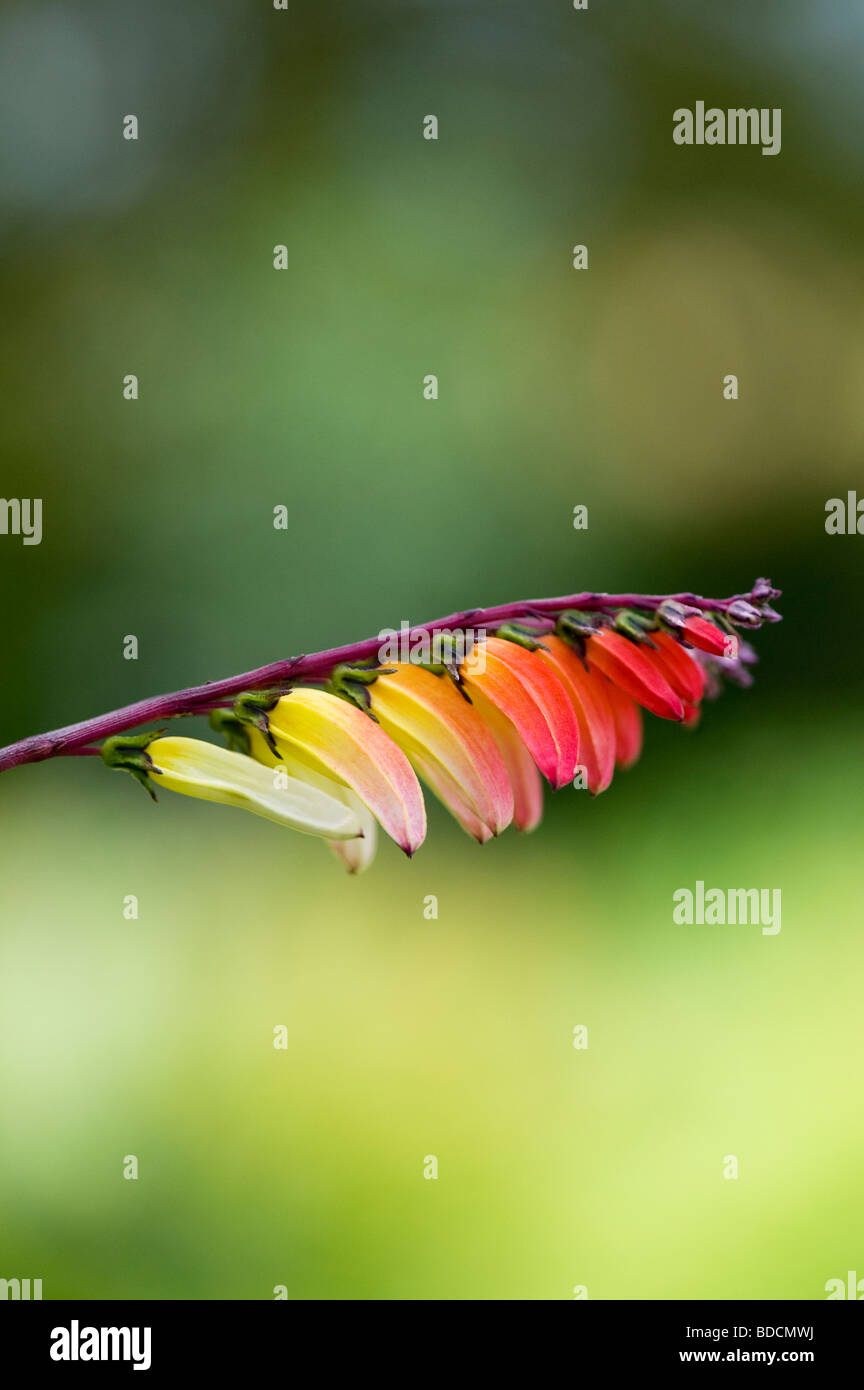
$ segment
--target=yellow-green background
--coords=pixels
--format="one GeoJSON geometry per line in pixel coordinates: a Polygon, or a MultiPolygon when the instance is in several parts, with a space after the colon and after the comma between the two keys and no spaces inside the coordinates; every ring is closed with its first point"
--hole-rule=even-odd
{"type": "Polygon", "coordinates": [[[268,1298],[279,1283],[295,1298],[568,1298],[583,1283],[592,1298],[823,1298],[825,1281],[863,1267],[862,1166],[860,580],[864,539],[824,534],[825,500],[864,484],[862,226],[858,64],[864,21],[848,3],[670,4],[363,3],[120,3],[13,1],[0,10],[0,348],[3,383],[1,494],[44,498],[42,546],[0,536],[2,743],[151,694],[472,605],[592,588],[734,593],[765,572],[784,589],[785,624],[760,632],[757,686],[713,705],[695,735],[650,720],[642,764],[597,801],[562,791],[536,835],[477,847],[433,807],[428,842],[410,864],[389,844],[365,878],[349,880],[322,847],[251,817],[164,794],[158,807],[92,759],[15,769],[0,780],[0,1277],[42,1277],[45,1297],[268,1298]],[[705,103],[783,108],[782,152],[673,146],[671,111],[705,103]],[[695,884],[782,889],[783,928],[674,926],[672,891],[695,884]],[[590,270],[570,269],[574,243],[589,245],[590,270]],[[141,120],[137,144],[119,137],[128,111],[141,120]],[[740,401],[722,400],[725,373],[740,375],[740,401]],[[121,399],[125,373],[140,375],[140,400],[121,399]],[[423,401],[422,377],[439,374],[441,399],[423,401]],[[438,143],[420,138],[426,113],[440,119],[438,143]],[[123,1155],[138,1155],[139,1181],[122,1180],[123,1155]],[[139,661],[121,659],[125,634],[139,636],[139,661]],[[589,531],[572,530],[575,504],[589,506],[589,531]],[[274,244],[288,245],[289,270],[272,270],[274,244]],[[724,1155],[738,1156],[739,1181],[722,1179],[724,1155]],[[572,1049],[574,1025],[588,1025],[589,1050],[572,1049]],[[128,893],[140,897],[139,921],[121,916],[128,893]],[[289,508],[288,532],[271,527],[276,504],[289,508]],[[438,921],[423,919],[425,895],[439,896],[438,921]],[[427,1154],[439,1158],[438,1182],[422,1179],[427,1154]],[[288,1027],[288,1050],[273,1050],[274,1025],[288,1027]]]}

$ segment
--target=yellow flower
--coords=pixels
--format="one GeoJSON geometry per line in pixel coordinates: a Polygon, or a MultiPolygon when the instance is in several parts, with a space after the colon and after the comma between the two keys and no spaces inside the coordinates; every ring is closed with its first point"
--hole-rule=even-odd
{"type": "Polygon", "coordinates": [[[200,740],[183,737],[160,737],[146,746],[147,773],[156,787],[164,787],[185,795],[238,807],[303,833],[337,841],[351,840],[364,834],[359,815],[341,796],[331,795],[322,787],[288,775],[285,771],[269,769],[252,758],[200,740]]]}
{"type": "MultiPolygon", "coordinates": [[[[291,759],[312,771],[348,786],[409,857],[422,844],[426,831],[425,805],[417,778],[403,752],[366,714],[333,694],[315,689],[297,688],[279,699],[268,715],[269,732],[282,760],[291,759]]],[[[252,753],[262,757],[262,741],[252,740],[252,753]]]]}
{"type": "Polygon", "coordinates": [[[363,872],[374,859],[377,847],[377,821],[358,796],[347,784],[324,775],[292,755],[286,746],[281,756],[274,755],[263,735],[253,727],[248,731],[250,751],[254,759],[272,769],[282,769],[287,775],[318,789],[341,802],[355,814],[362,830],[362,837],[340,840],[328,839],[329,846],[352,874],[363,872]]]}

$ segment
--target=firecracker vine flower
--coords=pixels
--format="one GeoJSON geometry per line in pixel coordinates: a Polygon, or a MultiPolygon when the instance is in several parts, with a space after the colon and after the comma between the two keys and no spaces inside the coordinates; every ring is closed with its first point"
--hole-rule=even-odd
{"type": "Polygon", "coordinates": [[[465,611],[402,633],[411,643],[409,659],[385,660],[391,649],[381,638],[278,662],[241,675],[148,700],[0,749],[0,771],[57,756],[100,755],[108,767],[129,772],[154,797],[162,789],[243,809],[327,842],[351,872],[363,871],[374,858],[378,826],[411,857],[427,835],[424,785],[481,845],[512,826],[531,831],[542,817],[544,780],[555,790],[572,783],[596,795],[608,789],[616,769],[631,769],[643,748],[643,711],[692,727],[700,720],[703,701],[719,694],[724,678],[749,686],[756,653],[738,633],[781,619],[771,604],[781,593],[761,578],[749,593],[717,601],[686,593],[667,596],[584,594],[465,611]],[[128,732],[149,722],[203,714],[228,746],[156,731],[128,732]],[[439,661],[429,658],[436,634],[449,636],[448,656],[439,661]],[[452,636],[468,638],[456,657],[452,636]]]}
{"type": "Polygon", "coordinates": [[[327,788],[286,774],[278,781],[261,765],[243,754],[194,738],[145,735],[131,738],[121,735],[106,742],[102,754],[108,765],[126,768],[156,800],[155,787],[162,787],[196,798],[236,806],[306,834],[340,840],[362,837],[364,831],[355,809],[327,788]]]}

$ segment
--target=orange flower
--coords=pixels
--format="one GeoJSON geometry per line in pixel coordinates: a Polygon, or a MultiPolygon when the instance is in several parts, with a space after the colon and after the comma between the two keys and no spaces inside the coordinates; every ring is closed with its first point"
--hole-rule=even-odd
{"type": "Polygon", "coordinates": [[[494,738],[509,778],[514,802],[513,822],[519,831],[530,832],[540,823],[543,809],[543,790],[541,778],[535,762],[515,726],[494,704],[475,688],[471,696],[473,705],[494,738]]]}
{"type": "Polygon", "coordinates": [[[513,725],[541,772],[556,790],[572,781],[579,763],[579,731],[572,702],[558,677],[538,656],[513,642],[492,636],[484,644],[484,662],[466,661],[460,670],[468,693],[473,700],[475,690],[497,708],[513,725]]]}
{"type": "Polygon", "coordinates": [[[580,761],[585,768],[589,790],[595,795],[609,787],[614,771],[616,751],[616,729],[613,709],[608,694],[608,684],[600,674],[586,670],[582,660],[560,637],[550,635],[543,638],[543,648],[538,654],[555,672],[565,689],[575,711],[579,733],[580,761]]]}
{"type": "Polygon", "coordinates": [[[632,698],[612,682],[607,681],[607,696],[612,709],[615,731],[615,764],[625,770],[633,766],[641,754],[643,738],[643,720],[640,708],[632,698]]]}
{"type": "Polygon", "coordinates": [[[421,777],[469,833],[481,842],[503,831],[514,817],[514,798],[508,774],[493,735],[475,708],[465,700],[450,680],[408,663],[398,663],[393,671],[381,674],[369,688],[371,709],[382,730],[398,744],[421,777]]]}

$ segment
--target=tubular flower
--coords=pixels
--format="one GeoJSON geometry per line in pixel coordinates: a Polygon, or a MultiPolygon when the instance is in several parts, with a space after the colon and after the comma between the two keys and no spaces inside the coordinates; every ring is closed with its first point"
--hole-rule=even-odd
{"type": "Polygon", "coordinates": [[[254,672],[163,696],[0,749],[0,770],[64,753],[99,753],[109,766],[128,770],[152,794],[160,786],[194,797],[237,806],[326,841],[353,874],[365,870],[375,855],[378,825],[411,857],[426,835],[426,810],[419,777],[475,841],[486,843],[511,825],[530,832],[543,816],[543,777],[556,790],[571,782],[596,794],[608,788],[616,768],[630,769],[642,754],[643,710],[692,728],[699,723],[704,700],[718,695],[725,679],[748,687],[756,653],[736,632],[780,620],[770,602],[781,595],[762,578],[747,593],[716,601],[687,593],[664,597],[593,593],[467,611],[422,627],[388,633],[387,652],[399,649],[399,658],[385,668],[381,638],[275,663],[254,672]],[[228,750],[193,739],[123,732],[161,718],[203,714],[229,739],[228,750]],[[448,655],[442,660],[431,652],[436,639],[448,636],[448,655]]]}
{"type": "MultiPolygon", "coordinates": [[[[352,875],[362,872],[373,862],[377,848],[377,822],[371,812],[349,786],[313,771],[310,766],[287,755],[271,761],[274,767],[282,767],[289,775],[306,782],[342,802],[356,817],[361,829],[361,836],[350,839],[328,839],[328,845],[352,875]]],[[[258,730],[250,730],[252,755],[269,764],[272,756],[266,741],[258,730]]]]}
{"type": "Polygon", "coordinates": [[[296,764],[305,764],[314,772],[328,776],[350,787],[396,843],[410,856],[421,846],[426,834],[425,802],[415,774],[402,750],[360,709],[328,692],[314,689],[295,689],[278,700],[268,716],[269,733],[279,754],[284,750],[296,764]]]}
{"type": "Polygon", "coordinates": [[[492,735],[506,769],[512,790],[514,807],[513,822],[519,830],[527,833],[536,828],[542,818],[543,804],[543,785],[536,763],[513,723],[490,701],[475,688],[470,697],[475,708],[492,735]]]}
{"type": "Polygon", "coordinates": [[[542,773],[556,790],[572,780],[579,764],[579,732],[573,706],[560,680],[536,655],[513,642],[492,636],[485,641],[485,661],[477,662],[469,658],[460,670],[469,698],[476,690],[510,720],[542,773]]]}
{"type": "Polygon", "coordinates": [[[355,813],[361,827],[361,834],[358,838],[344,839],[329,839],[325,842],[342,863],[350,874],[361,874],[373,862],[377,849],[377,822],[371,813],[349,787],[340,788],[341,798],[355,813]]]}
{"type": "Polygon", "coordinates": [[[264,735],[257,729],[248,729],[248,749],[254,759],[270,768],[303,782],[338,800],[356,816],[361,832],[357,839],[327,839],[328,846],[344,864],[349,873],[356,874],[364,871],[374,859],[377,847],[377,822],[365,805],[348,785],[316,772],[307,764],[295,759],[288,753],[274,754],[264,735]]]}
{"type": "Polygon", "coordinates": [[[715,656],[731,659],[737,658],[738,650],[738,640],[735,635],[721,631],[715,624],[699,616],[691,615],[685,621],[682,630],[683,637],[693,646],[715,656]]]}
{"type": "MultiPolygon", "coordinates": [[[[303,833],[341,841],[361,836],[363,831],[359,816],[343,801],[304,781],[284,776],[278,783],[271,772],[248,757],[201,740],[182,737],[154,737],[143,746],[137,745],[132,756],[141,775],[152,779],[152,784],[196,798],[222,803],[241,808],[303,833]]],[[[110,765],[131,769],[129,763],[130,751],[117,747],[118,739],[108,753],[116,758],[110,765]]]]}
{"type": "Polygon", "coordinates": [[[585,767],[588,787],[592,794],[598,794],[608,788],[612,780],[616,757],[616,728],[613,708],[609,696],[609,684],[598,672],[589,671],[575,651],[560,638],[553,634],[544,637],[538,654],[556,673],[573,705],[579,730],[580,762],[585,767]]]}
{"type": "Polygon", "coordinates": [[[615,764],[623,770],[627,770],[635,764],[641,754],[643,738],[643,721],[640,707],[632,698],[612,682],[608,680],[606,692],[612,712],[615,732],[615,764]]]}
{"type": "Polygon", "coordinates": [[[682,702],[660,669],[649,658],[643,649],[619,633],[608,629],[599,629],[586,643],[589,668],[599,671],[639,703],[658,716],[675,720],[683,719],[684,712],[682,702]]]}
{"type": "Polygon", "coordinates": [[[649,660],[665,677],[668,683],[684,704],[698,704],[702,697],[704,686],[702,668],[672,636],[661,630],[650,632],[650,642],[654,649],[642,648],[649,660]]]}
{"type": "Polygon", "coordinates": [[[507,771],[494,737],[476,710],[462,697],[453,682],[410,663],[398,663],[394,670],[381,674],[369,688],[370,709],[384,731],[400,746],[420,776],[469,833],[481,842],[503,831],[513,819],[514,797],[507,771]]]}

